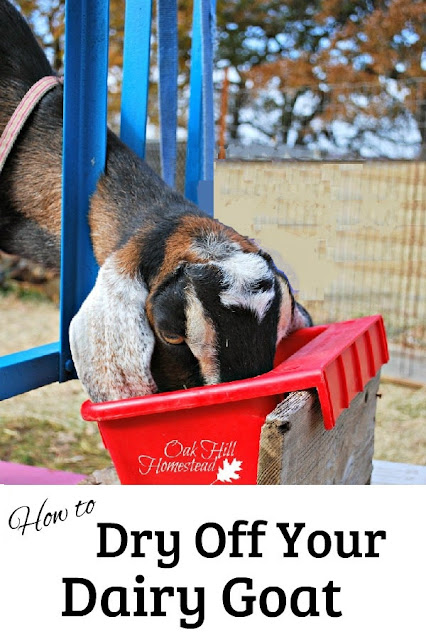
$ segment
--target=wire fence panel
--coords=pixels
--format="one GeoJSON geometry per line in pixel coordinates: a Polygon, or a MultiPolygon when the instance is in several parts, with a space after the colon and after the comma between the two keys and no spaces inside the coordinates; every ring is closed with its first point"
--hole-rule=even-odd
{"type": "Polygon", "coordinates": [[[317,324],[380,313],[384,316],[392,355],[390,372],[397,376],[423,379],[426,359],[426,259],[425,228],[426,162],[358,162],[354,163],[276,162],[225,162],[217,162],[215,180],[215,216],[258,241],[272,254],[278,266],[286,272],[302,303],[306,304],[317,324]]]}

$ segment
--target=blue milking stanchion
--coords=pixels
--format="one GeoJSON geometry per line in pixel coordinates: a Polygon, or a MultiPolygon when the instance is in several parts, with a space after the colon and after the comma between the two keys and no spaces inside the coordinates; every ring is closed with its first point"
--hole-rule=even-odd
{"type": "Polygon", "coordinates": [[[125,30],[124,37],[123,70],[121,107],[121,123],[120,136],[123,142],[127,144],[141,158],[145,158],[146,128],[148,113],[148,102],[150,59],[150,51],[152,11],[152,0],[133,0],[125,4],[125,30]]]}
{"type": "Polygon", "coordinates": [[[97,266],[91,246],[87,216],[89,207],[89,198],[94,191],[100,174],[104,171],[106,155],[107,109],[108,42],[109,28],[109,2],[102,0],[69,0],[66,5],[66,32],[65,51],[63,176],[60,333],[61,350],[59,380],[64,381],[73,376],[73,372],[68,336],[69,323],[96,282],[97,266]]]}
{"type": "Polygon", "coordinates": [[[169,0],[157,0],[159,87],[160,140],[160,149],[163,180],[170,186],[174,186],[176,173],[177,142],[176,138],[177,116],[177,90],[178,68],[178,45],[177,22],[177,1],[169,0]]]}
{"type": "MultiPolygon", "coordinates": [[[[0,400],[13,396],[56,381],[65,381],[75,376],[68,341],[69,323],[95,283],[97,268],[91,245],[87,218],[89,199],[104,168],[106,155],[107,78],[109,0],[66,0],[66,36],[65,59],[62,234],[60,329],[60,341],[9,355],[0,358],[0,400]]],[[[213,170],[214,148],[213,95],[213,55],[215,0],[194,0],[194,8],[186,176],[186,195],[209,213],[213,215],[213,170]]],[[[148,101],[149,67],[152,0],[129,0],[126,5],[121,137],[140,157],[144,155],[148,101]]],[[[174,184],[176,164],[177,87],[178,57],[177,24],[177,0],[158,0],[161,145],[163,176],[166,182],[174,184]]]]}
{"type": "Polygon", "coordinates": [[[213,58],[215,15],[216,0],[194,0],[191,58],[190,90],[186,174],[186,196],[197,203],[209,214],[213,216],[213,183],[214,149],[213,80],[213,58]]]}

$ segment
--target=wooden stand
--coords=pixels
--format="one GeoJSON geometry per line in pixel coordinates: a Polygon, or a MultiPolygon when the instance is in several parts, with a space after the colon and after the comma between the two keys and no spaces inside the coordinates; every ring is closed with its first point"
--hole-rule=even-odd
{"type": "Polygon", "coordinates": [[[308,484],[369,484],[371,479],[374,444],[374,429],[377,394],[380,377],[380,373],[367,384],[364,391],[355,397],[348,408],[340,416],[334,429],[330,431],[325,431],[316,390],[290,393],[267,418],[262,428],[258,474],[258,484],[289,484],[293,485],[308,484]]]}

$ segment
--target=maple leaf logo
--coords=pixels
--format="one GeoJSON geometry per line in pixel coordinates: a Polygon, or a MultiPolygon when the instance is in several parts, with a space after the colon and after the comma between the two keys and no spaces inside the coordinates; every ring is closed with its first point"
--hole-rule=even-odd
{"type": "Polygon", "coordinates": [[[226,482],[230,483],[232,480],[239,479],[239,472],[241,472],[242,461],[238,461],[237,459],[233,459],[230,464],[227,458],[223,463],[222,467],[219,467],[216,480],[213,481],[211,485],[220,482],[226,482]]]}

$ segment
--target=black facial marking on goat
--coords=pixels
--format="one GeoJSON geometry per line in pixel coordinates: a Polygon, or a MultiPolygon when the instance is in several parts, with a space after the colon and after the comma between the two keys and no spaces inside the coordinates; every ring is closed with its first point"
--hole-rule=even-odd
{"type": "Polygon", "coordinates": [[[272,279],[265,279],[254,282],[251,287],[251,290],[253,293],[258,292],[264,292],[268,291],[272,288],[274,283],[272,279]]]}
{"type": "Polygon", "coordinates": [[[214,326],[217,337],[217,356],[219,372],[221,382],[231,381],[259,375],[272,369],[277,337],[277,327],[281,294],[277,283],[271,283],[275,294],[271,304],[261,319],[256,314],[252,309],[237,304],[228,306],[224,305],[221,301],[221,297],[226,288],[224,284],[222,274],[218,271],[213,278],[208,265],[193,280],[196,293],[214,326]]]}

